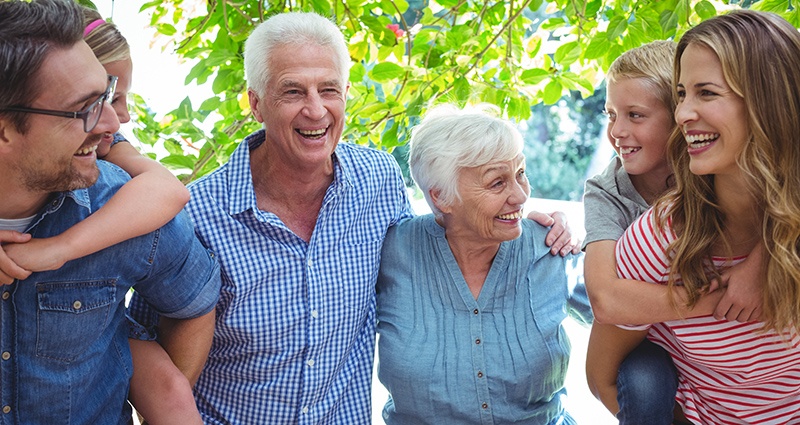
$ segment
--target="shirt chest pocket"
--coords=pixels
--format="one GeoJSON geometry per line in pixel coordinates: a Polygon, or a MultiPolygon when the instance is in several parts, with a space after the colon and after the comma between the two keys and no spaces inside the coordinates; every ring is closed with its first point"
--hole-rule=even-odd
{"type": "Polygon", "coordinates": [[[111,312],[116,300],[116,288],[114,280],[102,280],[98,281],[64,282],[49,282],[37,284],[37,335],[36,350],[37,356],[68,362],[74,360],[83,353],[95,342],[109,324],[111,312]]]}

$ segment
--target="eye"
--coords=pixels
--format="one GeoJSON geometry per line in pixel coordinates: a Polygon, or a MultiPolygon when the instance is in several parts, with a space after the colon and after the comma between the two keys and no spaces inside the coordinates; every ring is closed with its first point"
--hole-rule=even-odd
{"type": "Polygon", "coordinates": [[[700,95],[706,97],[714,96],[718,95],[714,92],[709,90],[704,89],[700,91],[700,95]]]}
{"type": "Polygon", "coordinates": [[[607,117],[610,122],[614,122],[616,119],[616,113],[608,111],[609,110],[605,110],[604,109],[603,114],[607,116],[607,117]]]}
{"type": "Polygon", "coordinates": [[[501,179],[500,179],[493,181],[490,186],[492,188],[499,188],[503,186],[505,182],[501,179]]]}
{"type": "Polygon", "coordinates": [[[633,119],[642,118],[645,116],[641,114],[636,112],[629,112],[629,117],[633,119]]]}
{"type": "Polygon", "coordinates": [[[685,89],[679,88],[676,90],[677,97],[680,99],[684,99],[686,95],[686,93],[685,89]]]}
{"type": "Polygon", "coordinates": [[[520,178],[525,178],[526,174],[526,173],[525,169],[520,169],[517,173],[517,177],[520,178]]]}

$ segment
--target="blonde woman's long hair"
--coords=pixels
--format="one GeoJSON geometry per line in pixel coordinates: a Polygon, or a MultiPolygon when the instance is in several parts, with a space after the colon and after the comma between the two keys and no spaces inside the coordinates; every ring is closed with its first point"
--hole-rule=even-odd
{"type": "MultiPolygon", "coordinates": [[[[725,80],[734,92],[743,98],[746,107],[749,138],[737,160],[748,186],[744,188],[756,201],[755,207],[761,212],[761,243],[768,254],[764,260],[762,320],[766,329],[780,330],[800,328],[800,36],[796,28],[775,14],[746,10],[740,10],[704,21],[684,34],[678,44],[674,65],[674,81],[679,81],[681,56],[689,44],[697,43],[710,48],[720,59],[725,80]]],[[[694,175],[689,170],[689,158],[683,134],[677,128],[668,142],[668,157],[676,176],[676,186],[656,204],[657,225],[663,229],[668,218],[679,237],[668,247],[671,263],[669,285],[673,286],[679,277],[688,293],[688,305],[694,305],[702,293],[709,288],[711,278],[719,276],[714,272],[709,276],[712,247],[720,241],[728,247],[723,214],[716,201],[714,177],[694,175]]]]}

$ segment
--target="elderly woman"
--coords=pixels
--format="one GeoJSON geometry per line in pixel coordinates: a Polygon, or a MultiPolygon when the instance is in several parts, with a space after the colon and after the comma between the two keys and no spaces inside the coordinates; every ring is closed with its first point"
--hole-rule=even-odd
{"type": "Polygon", "coordinates": [[[390,229],[385,239],[377,287],[379,350],[378,377],[391,395],[382,413],[387,424],[476,424],[480,423],[553,424],[574,424],[562,405],[570,346],[561,323],[568,314],[587,324],[592,316],[582,282],[580,256],[551,256],[544,240],[548,229],[523,218],[523,206],[529,196],[522,137],[510,123],[478,110],[460,110],[446,106],[434,109],[412,132],[410,161],[411,173],[434,213],[409,219],[390,229]]]}

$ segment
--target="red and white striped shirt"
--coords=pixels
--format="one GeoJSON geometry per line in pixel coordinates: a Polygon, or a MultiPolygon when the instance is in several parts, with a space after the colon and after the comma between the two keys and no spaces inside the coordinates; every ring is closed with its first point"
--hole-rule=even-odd
{"type": "MultiPolygon", "coordinates": [[[[665,348],[670,354],[679,372],[679,385],[676,397],[688,419],[697,424],[800,424],[800,337],[790,339],[773,331],[759,332],[763,325],[759,322],[743,323],[717,320],[710,316],[654,324],[649,327],[648,338],[665,348]]],[[[617,270],[620,277],[662,284],[667,284],[669,267],[665,247],[676,237],[671,228],[662,232],[655,228],[652,208],[634,222],[618,242],[616,249],[617,270]]],[[[745,259],[741,257],[728,262],[725,258],[714,258],[714,266],[718,268],[728,267],[745,259]]],[[[648,329],[644,327],[623,327],[630,329],[648,329]]]]}

